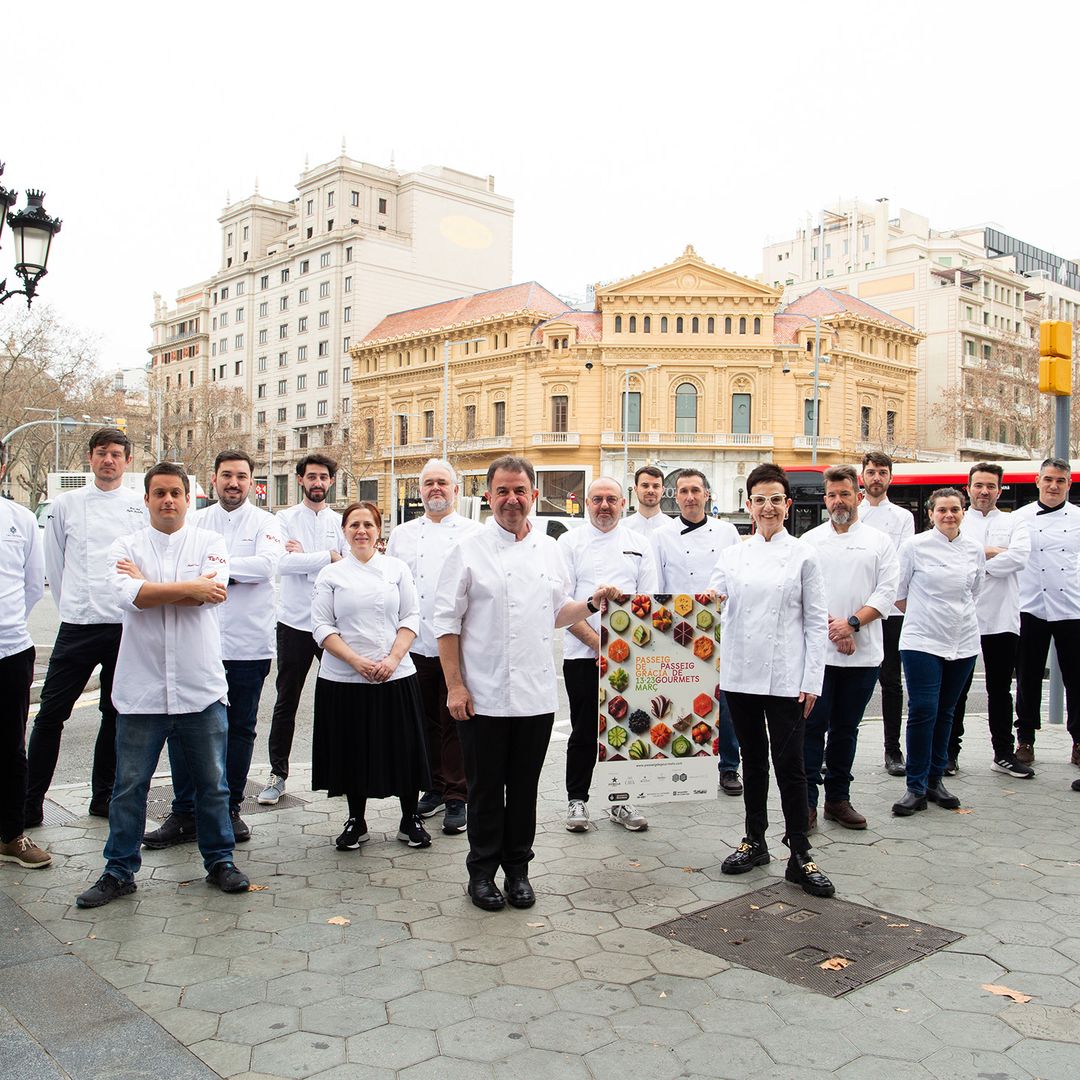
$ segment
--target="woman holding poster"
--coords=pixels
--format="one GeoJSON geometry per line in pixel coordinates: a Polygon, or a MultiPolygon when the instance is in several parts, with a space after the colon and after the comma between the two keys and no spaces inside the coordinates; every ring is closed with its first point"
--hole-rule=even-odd
{"type": "Polygon", "coordinates": [[[740,874],[771,861],[766,842],[770,744],[785,823],[784,842],[791,852],[785,876],[814,896],[833,896],[835,887],[811,859],[807,835],[808,807],[803,751],[805,720],[821,691],[828,634],[828,615],[822,574],[812,547],[797,543],[783,526],[792,504],[788,477],[778,465],[764,464],[753,469],[747,480],[747,507],[757,531],[748,541],[722,550],[710,583],[722,603],[720,684],[727,696],[743,758],[746,835],[736,851],[722,863],[722,873],[740,874]]]}

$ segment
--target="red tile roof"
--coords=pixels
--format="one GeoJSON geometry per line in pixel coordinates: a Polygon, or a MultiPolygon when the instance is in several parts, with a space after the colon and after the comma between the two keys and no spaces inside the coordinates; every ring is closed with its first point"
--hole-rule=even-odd
{"type": "Polygon", "coordinates": [[[795,344],[798,331],[803,326],[807,325],[808,321],[804,316],[798,315],[776,314],[773,319],[774,339],[774,344],[795,344]]]}
{"type": "Polygon", "coordinates": [[[560,324],[568,324],[577,327],[577,341],[582,342],[600,341],[602,334],[602,315],[598,312],[588,312],[568,310],[540,324],[533,330],[533,338],[538,341],[545,326],[555,323],[560,324]]]}
{"type": "Polygon", "coordinates": [[[533,312],[542,316],[554,316],[568,310],[565,303],[534,281],[523,283],[421,307],[393,313],[381,320],[363,339],[362,344],[423,334],[471,324],[498,316],[524,312],[533,312]]]}
{"type": "Polygon", "coordinates": [[[820,287],[787,305],[783,310],[783,315],[821,316],[845,312],[864,318],[880,322],[892,327],[909,331],[915,329],[911,325],[864,301],[851,295],[820,287]]]}

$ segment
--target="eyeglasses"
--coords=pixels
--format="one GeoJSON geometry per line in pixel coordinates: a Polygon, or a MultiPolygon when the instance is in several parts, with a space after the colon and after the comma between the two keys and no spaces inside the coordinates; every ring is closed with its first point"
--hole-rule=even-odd
{"type": "Polygon", "coordinates": [[[787,497],[781,493],[768,496],[756,495],[751,495],[749,500],[752,506],[758,508],[762,508],[767,504],[778,508],[783,506],[787,502],[787,497]]]}
{"type": "Polygon", "coordinates": [[[607,504],[616,505],[619,503],[621,496],[615,496],[590,496],[589,499],[590,504],[595,505],[603,505],[607,504]]]}

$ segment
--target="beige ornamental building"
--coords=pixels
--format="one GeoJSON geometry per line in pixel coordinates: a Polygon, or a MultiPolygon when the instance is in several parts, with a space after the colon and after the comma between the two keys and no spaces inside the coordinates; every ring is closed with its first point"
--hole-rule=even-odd
{"type": "Polygon", "coordinates": [[[906,456],[913,433],[915,382],[914,352],[922,336],[907,323],[854,298],[820,289],[781,309],[781,291],[704,262],[690,246],[672,263],[596,289],[593,311],[575,311],[534,282],[390,315],[353,347],[353,453],[364,494],[389,507],[392,473],[399,504],[415,500],[418,471],[426,458],[443,454],[444,378],[448,381],[450,407],[446,415],[446,453],[464,476],[464,494],[481,494],[487,465],[499,453],[523,453],[537,464],[541,514],[581,513],[584,489],[599,474],[626,477],[642,464],[658,463],[669,475],[684,467],[698,467],[709,477],[719,512],[741,510],[747,472],[760,461],[809,465],[816,452],[819,463],[855,460],[871,446],[906,456]],[[818,436],[814,439],[814,342],[820,324],[818,436]]]}

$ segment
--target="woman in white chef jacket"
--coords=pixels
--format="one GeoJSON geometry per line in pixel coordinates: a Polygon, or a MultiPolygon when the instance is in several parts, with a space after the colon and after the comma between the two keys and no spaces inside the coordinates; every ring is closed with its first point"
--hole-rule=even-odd
{"type": "Polygon", "coordinates": [[[366,799],[398,796],[401,809],[398,839],[412,847],[428,847],[431,841],[416,810],[420,790],[430,787],[422,730],[421,698],[409,649],[419,628],[418,600],[411,572],[403,561],[376,552],[382,525],[381,511],[371,502],[357,502],[345,509],[341,524],[350,548],[350,555],[323,568],[316,579],[312,603],[312,632],[318,645],[324,649],[315,691],[312,760],[312,789],[348,797],[349,818],[336,843],[339,850],[354,850],[369,838],[365,817],[366,799]]]}
{"type": "Polygon", "coordinates": [[[725,692],[742,752],[744,772],[745,837],[739,847],[720,867],[725,874],[740,874],[771,861],[766,842],[770,747],[785,823],[784,843],[791,849],[785,877],[815,896],[833,896],[835,887],[810,858],[808,834],[808,803],[804,761],[805,720],[822,688],[828,632],[828,615],[822,573],[813,547],[797,542],[783,526],[792,504],[788,477],[778,465],[758,465],[747,478],[747,506],[757,532],[743,543],[722,550],[709,584],[722,601],[719,686],[725,692]]]}
{"type": "Polygon", "coordinates": [[[974,666],[981,645],[975,603],[984,579],[985,559],[983,547],[959,531],[964,512],[964,495],[952,487],[936,489],[927,500],[932,528],[905,541],[899,549],[900,577],[896,604],[905,614],[899,646],[908,694],[906,793],[892,808],[896,816],[909,816],[926,808],[928,799],[947,809],[958,809],[961,800],[946,789],[941,779],[946,768],[954,708],[974,666]]]}

